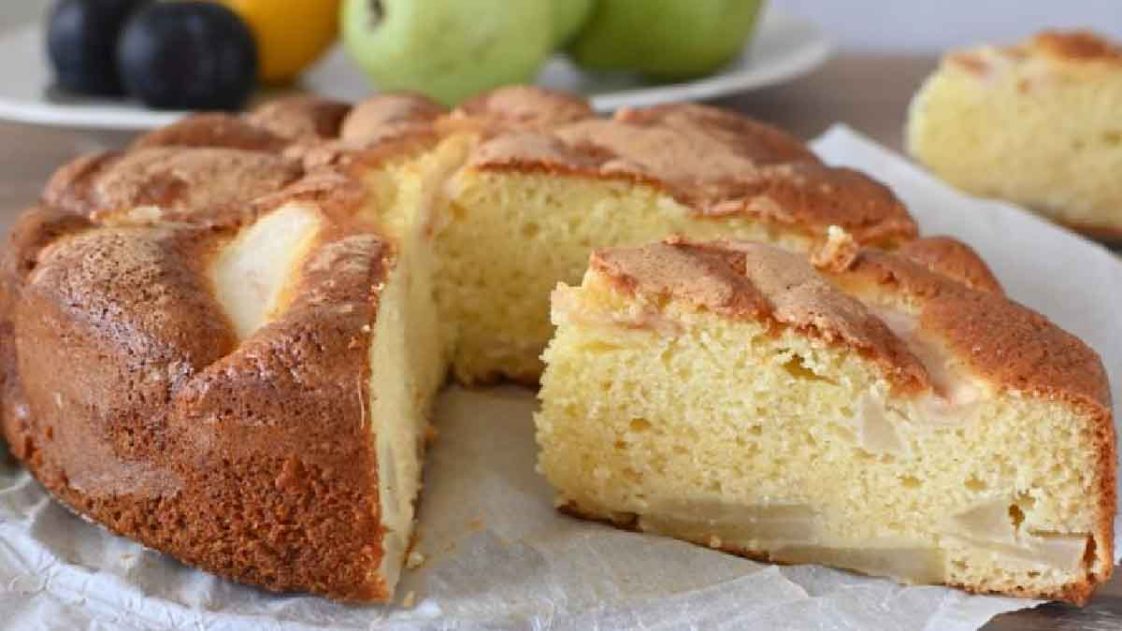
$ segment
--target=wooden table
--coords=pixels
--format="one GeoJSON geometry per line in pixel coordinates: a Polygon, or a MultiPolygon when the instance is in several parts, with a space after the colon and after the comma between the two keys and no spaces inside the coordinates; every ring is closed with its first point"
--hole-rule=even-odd
{"type": "MultiPolygon", "coordinates": [[[[901,149],[906,108],[909,98],[936,62],[932,57],[850,55],[837,57],[815,73],[789,84],[721,100],[720,104],[786,128],[805,138],[812,138],[836,122],[844,122],[897,151],[901,149]]],[[[59,164],[79,154],[123,145],[129,138],[129,134],[43,128],[0,123],[0,228],[6,228],[20,210],[34,202],[45,180],[59,164]]],[[[1053,604],[997,617],[984,628],[988,631],[1000,631],[1057,629],[1087,631],[1122,630],[1122,567],[1111,582],[1101,588],[1091,604],[1082,609],[1053,604]]]]}

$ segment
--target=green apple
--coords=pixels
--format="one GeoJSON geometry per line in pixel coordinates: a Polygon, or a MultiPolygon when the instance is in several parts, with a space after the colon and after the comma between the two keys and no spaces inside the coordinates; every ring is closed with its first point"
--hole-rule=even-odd
{"type": "Polygon", "coordinates": [[[571,45],[569,53],[580,67],[597,70],[634,70],[660,79],[683,79],[709,74],[735,57],[743,48],[755,25],[763,0],[598,0],[588,22],[571,45]]]}
{"type": "Polygon", "coordinates": [[[531,82],[550,53],[553,42],[553,0],[344,0],[341,9],[341,29],[345,48],[381,90],[409,90],[421,92],[448,105],[453,105],[479,92],[505,84],[531,82]]]}
{"type": "Polygon", "coordinates": [[[552,0],[554,8],[553,15],[554,46],[563,46],[569,43],[578,33],[585,24],[590,16],[593,8],[593,0],[552,0]]]}

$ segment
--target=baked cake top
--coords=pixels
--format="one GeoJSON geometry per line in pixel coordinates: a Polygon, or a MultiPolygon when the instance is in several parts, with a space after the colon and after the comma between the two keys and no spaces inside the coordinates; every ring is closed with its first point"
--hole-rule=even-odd
{"type": "Polygon", "coordinates": [[[945,57],[944,63],[966,71],[980,78],[986,78],[999,71],[1036,65],[1040,69],[1049,73],[1067,71],[1077,73],[1104,71],[1110,73],[1122,72],[1122,45],[1089,30],[1060,31],[1047,29],[1018,44],[1007,46],[984,45],[970,49],[952,52],[945,57]]]}
{"type": "Polygon", "coordinates": [[[452,121],[476,120],[490,123],[495,133],[513,130],[549,129],[556,126],[592,118],[596,115],[586,100],[571,94],[547,90],[532,86],[510,86],[482,94],[463,103],[449,116],[452,121]]]}
{"type": "Polygon", "coordinates": [[[168,220],[185,220],[236,213],[239,207],[260,196],[275,192],[301,177],[302,169],[299,163],[271,153],[221,147],[166,147],[147,146],[124,153],[111,153],[81,158],[64,167],[53,176],[42,195],[44,204],[98,219],[144,206],[159,206],[168,220]]]}
{"type": "Polygon", "coordinates": [[[353,107],[312,96],[278,100],[244,116],[203,113],[142,136],[127,152],[81,158],[58,171],[44,194],[44,204],[82,213],[155,205],[165,207],[164,219],[197,221],[228,220],[229,210],[299,179],[304,173],[357,162],[365,164],[434,147],[443,138],[468,132],[486,139],[467,156],[468,169],[558,173],[639,182],[661,189],[701,216],[717,218],[740,215],[820,240],[829,225],[839,225],[864,244],[896,244],[916,237],[917,228],[900,201],[885,187],[857,171],[826,166],[798,140],[777,129],[716,108],[686,104],[620,111],[611,119],[596,118],[586,101],[570,95],[519,85],[479,96],[451,112],[421,96],[406,94],[379,95],[353,107]]]}
{"type": "Polygon", "coordinates": [[[623,291],[656,299],[673,298],[729,318],[750,319],[797,330],[830,343],[849,347],[876,362],[899,392],[937,391],[943,367],[934,365],[930,354],[917,351],[915,335],[934,342],[947,354],[943,360],[967,367],[970,373],[994,386],[1068,400],[1087,407],[1104,418],[1109,418],[1110,393],[1100,357],[1075,336],[1068,334],[1042,316],[1005,298],[995,286],[979,280],[993,278],[983,262],[963,244],[950,245],[945,238],[895,254],[869,248],[839,254],[840,261],[820,261],[816,270],[804,257],[763,244],[742,242],[692,243],[679,239],[633,248],[598,249],[592,256],[591,267],[623,291]],[[926,260],[930,249],[954,249],[959,279],[944,274],[926,260]],[[972,288],[966,283],[980,283],[981,289],[972,288]]]}
{"type": "Polygon", "coordinates": [[[862,242],[887,244],[914,238],[918,230],[902,203],[884,186],[857,171],[826,166],[799,141],[777,129],[718,109],[692,104],[674,104],[643,110],[622,110],[609,120],[591,118],[547,130],[523,131],[499,135],[478,147],[468,159],[469,168],[494,171],[531,171],[633,181],[658,187],[702,216],[717,217],[740,215],[820,237],[831,224],[841,226],[862,242]]]}
{"type": "Polygon", "coordinates": [[[1020,48],[1024,51],[1049,56],[1058,60],[1113,63],[1122,65],[1122,46],[1088,30],[1066,31],[1057,31],[1051,30],[1042,32],[1033,37],[1027,45],[1020,48]]]}

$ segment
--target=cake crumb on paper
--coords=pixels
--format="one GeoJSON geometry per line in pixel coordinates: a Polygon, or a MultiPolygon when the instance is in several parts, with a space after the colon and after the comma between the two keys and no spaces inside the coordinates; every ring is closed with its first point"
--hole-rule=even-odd
{"type": "Polygon", "coordinates": [[[406,567],[409,569],[415,569],[423,565],[426,560],[426,556],[422,553],[416,550],[412,550],[407,557],[406,562],[406,567]]]}

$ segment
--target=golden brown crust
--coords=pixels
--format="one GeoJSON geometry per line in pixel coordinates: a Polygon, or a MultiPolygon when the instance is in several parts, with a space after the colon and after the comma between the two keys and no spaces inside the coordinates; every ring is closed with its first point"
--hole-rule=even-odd
{"type": "Polygon", "coordinates": [[[193,114],[171,125],[153,131],[143,135],[132,144],[131,149],[178,146],[183,147],[204,147],[238,149],[252,151],[279,152],[290,142],[262,128],[252,125],[242,117],[223,113],[193,114]]]}
{"type": "MultiPolygon", "coordinates": [[[[728,317],[759,320],[797,329],[833,343],[847,345],[880,363],[892,383],[906,390],[932,387],[924,366],[864,303],[892,305],[902,302],[916,305],[921,328],[939,337],[951,353],[978,377],[999,387],[1048,398],[1059,397],[1109,417],[1110,387],[1101,360],[1093,350],[1040,315],[1005,298],[998,292],[977,290],[906,256],[867,248],[854,257],[848,269],[827,274],[833,284],[825,281],[803,258],[766,245],[737,242],[691,243],[671,238],[663,243],[631,248],[604,248],[594,253],[589,265],[626,292],[680,300],[728,317]]],[[[940,240],[935,248],[951,248],[961,260],[950,265],[960,269],[969,258],[963,245],[940,240]]]]}
{"type": "Polygon", "coordinates": [[[44,219],[21,240],[39,251],[21,286],[15,313],[15,354],[30,415],[5,415],[3,427],[17,454],[53,493],[75,509],[112,529],[212,572],[277,590],[307,590],[346,600],[385,599],[389,589],[374,571],[382,555],[368,406],[361,401],[368,379],[369,328],[377,307],[377,293],[392,262],[392,251],[377,236],[345,227],[329,231],[305,265],[294,302],[279,319],[239,344],[208,286],[201,268],[225,233],[202,227],[94,227],[41,245],[63,229],[44,219]]]}
{"type": "Polygon", "coordinates": [[[906,243],[894,252],[898,255],[920,264],[928,269],[963,283],[973,289],[986,292],[1001,294],[1003,290],[999,282],[988,266],[974,250],[964,243],[951,237],[943,236],[922,238],[906,243]]]}
{"type": "Polygon", "coordinates": [[[468,160],[469,169],[510,171],[534,171],[636,181],[660,188],[704,217],[746,215],[763,223],[820,240],[832,224],[842,227],[862,243],[890,245],[913,238],[918,229],[901,202],[886,187],[853,170],[825,166],[798,141],[760,123],[700,106],[665,106],[652,112],[625,112],[612,121],[590,119],[550,130],[501,135],[480,146],[468,160]]]}
{"type": "Polygon", "coordinates": [[[723,109],[690,103],[676,103],[641,109],[623,108],[613,116],[619,122],[644,127],[669,128],[683,133],[708,137],[742,155],[757,165],[797,162],[820,162],[804,143],[782,130],[723,109]]]}
{"type": "MultiPolygon", "coordinates": [[[[382,555],[376,467],[368,405],[370,327],[377,309],[378,292],[392,264],[392,251],[377,236],[346,231],[329,237],[306,263],[296,299],[283,316],[245,342],[236,351],[204,369],[178,396],[170,423],[173,434],[200,457],[229,464],[225,470],[198,472],[202,478],[192,485],[205,490],[206,510],[214,520],[233,514],[233,526],[223,538],[230,543],[227,549],[186,546],[179,555],[230,576],[278,590],[308,590],[344,600],[385,600],[390,588],[376,571],[382,555]],[[244,497],[258,498],[248,511],[233,508],[244,497]]],[[[201,543],[208,533],[203,531],[192,534],[201,543]]]]}
{"type": "Polygon", "coordinates": [[[367,192],[360,181],[343,173],[329,170],[321,170],[310,174],[283,189],[263,195],[253,200],[250,205],[254,210],[254,215],[258,215],[291,202],[305,202],[313,204],[323,213],[329,216],[335,224],[341,226],[356,227],[360,225],[360,220],[355,215],[355,210],[361,206],[365,199],[367,192]]]}
{"type": "Polygon", "coordinates": [[[247,122],[289,141],[337,138],[344,119],[352,108],[349,104],[313,96],[293,96],[267,102],[245,116],[247,122]]]}
{"type": "Polygon", "coordinates": [[[1044,317],[993,292],[977,291],[901,256],[874,250],[864,250],[848,271],[832,277],[849,292],[873,299],[887,295],[891,301],[908,297],[920,304],[920,326],[939,335],[958,359],[966,363],[976,375],[996,385],[1018,391],[1088,403],[1109,410],[1110,402],[1109,386],[1100,357],[1079,339],[1056,326],[1044,317]]]}
{"type": "Polygon", "coordinates": [[[285,157],[300,161],[306,173],[314,173],[324,170],[336,170],[354,174],[356,168],[373,168],[395,160],[417,156],[422,152],[434,148],[444,137],[432,127],[410,124],[387,127],[384,134],[369,136],[360,144],[341,141],[326,141],[291,145],[284,153],[285,157]]]}
{"type": "Polygon", "coordinates": [[[187,220],[193,216],[219,218],[231,214],[237,216],[241,207],[258,196],[273,192],[299,178],[302,172],[300,163],[269,153],[221,148],[150,147],[131,151],[123,155],[111,154],[82,158],[64,167],[53,177],[44,194],[44,204],[72,212],[105,218],[143,206],[159,206],[162,220],[172,221],[187,220]]]}
{"type": "Polygon", "coordinates": [[[49,179],[40,198],[44,206],[79,214],[87,214],[93,211],[91,200],[95,197],[92,188],[98,175],[120,159],[122,154],[118,152],[102,152],[78,157],[58,169],[49,179]]]}
{"type": "Polygon", "coordinates": [[[35,267],[39,251],[62,236],[81,231],[91,226],[86,218],[51,208],[32,208],[20,215],[8,236],[0,258],[0,432],[4,437],[13,455],[25,461],[32,457],[32,447],[24,440],[30,415],[16,363],[14,309],[18,303],[24,277],[35,267]]]}
{"type": "Polygon", "coordinates": [[[586,100],[571,94],[534,86],[517,85],[499,88],[480,95],[465,102],[450,115],[449,122],[453,125],[477,126],[486,132],[503,133],[511,131],[542,130],[594,117],[594,113],[586,100]]]}
{"type": "Polygon", "coordinates": [[[697,307],[732,318],[762,321],[770,327],[790,328],[832,344],[839,344],[851,348],[880,365],[889,381],[900,391],[913,392],[932,387],[923,364],[887,326],[860,302],[839,291],[817,273],[802,256],[758,243],[740,242],[690,243],[680,240],[669,240],[663,243],[631,248],[609,248],[598,250],[592,255],[590,266],[627,293],[684,301],[697,307]]]}
{"type": "Polygon", "coordinates": [[[1104,225],[1063,221],[1060,224],[1087,237],[1103,242],[1109,247],[1116,249],[1122,248],[1122,226],[1104,225]]]}
{"type": "Polygon", "coordinates": [[[1032,51],[1061,61],[1082,62],[1104,62],[1114,64],[1122,64],[1122,47],[1100,35],[1088,30],[1061,31],[1055,30],[1046,30],[1034,36],[1027,47],[1032,51]]]}
{"type": "Polygon", "coordinates": [[[995,71],[1010,65],[1041,62],[1050,70],[1062,72],[1104,69],[1108,72],[1117,72],[1122,66],[1122,45],[1094,32],[1087,30],[1045,30],[1018,44],[1002,47],[986,46],[949,53],[944,59],[944,63],[963,70],[983,80],[995,71]]]}
{"type": "Polygon", "coordinates": [[[364,146],[379,142],[387,137],[418,130],[423,131],[438,119],[446,114],[445,108],[421,95],[406,93],[397,93],[374,96],[356,105],[343,121],[339,136],[340,140],[347,145],[364,146]]]}
{"type": "Polygon", "coordinates": [[[366,201],[362,184],[342,172],[319,170],[306,176],[299,162],[277,155],[273,144],[248,151],[225,147],[272,135],[225,117],[204,131],[205,117],[153,135],[128,153],[83,158],[59,171],[45,195],[46,207],[23,216],[11,236],[0,267],[3,397],[0,422],[14,453],[55,496],[79,512],[117,532],[217,574],[280,591],[311,591],[343,600],[385,600],[391,588],[376,571],[382,555],[376,473],[368,410],[360,395],[368,385],[370,328],[393,251],[354,215],[366,201]],[[238,224],[293,200],[318,207],[330,225],[303,270],[295,298],[280,318],[239,344],[212,293],[203,266],[238,224]],[[159,202],[163,208],[151,221],[124,221],[133,205],[159,202]]]}

